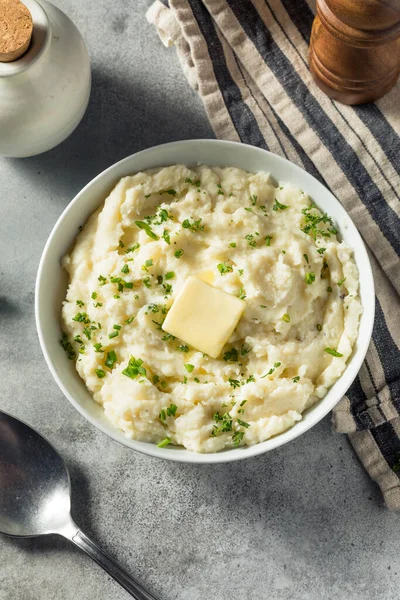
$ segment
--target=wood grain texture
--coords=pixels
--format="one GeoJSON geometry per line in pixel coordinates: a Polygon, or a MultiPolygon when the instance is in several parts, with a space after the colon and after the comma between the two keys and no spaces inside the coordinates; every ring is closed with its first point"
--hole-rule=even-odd
{"type": "Polygon", "coordinates": [[[29,46],[31,39],[33,27],[32,18],[30,12],[27,7],[18,0],[0,0],[0,62],[10,62],[16,60],[25,53],[29,46]]]}
{"type": "Polygon", "coordinates": [[[317,15],[313,24],[310,46],[310,68],[317,85],[329,96],[345,104],[359,104],[374,101],[386,94],[396,82],[400,69],[400,0],[317,0],[317,15]]]}

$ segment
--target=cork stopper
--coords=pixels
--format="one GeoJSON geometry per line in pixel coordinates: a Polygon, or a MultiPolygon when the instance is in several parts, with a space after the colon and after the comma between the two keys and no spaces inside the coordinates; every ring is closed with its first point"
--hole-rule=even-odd
{"type": "Polygon", "coordinates": [[[31,39],[33,27],[32,18],[30,12],[26,6],[18,0],[0,0],[0,62],[13,62],[25,53],[29,46],[31,39]]]}

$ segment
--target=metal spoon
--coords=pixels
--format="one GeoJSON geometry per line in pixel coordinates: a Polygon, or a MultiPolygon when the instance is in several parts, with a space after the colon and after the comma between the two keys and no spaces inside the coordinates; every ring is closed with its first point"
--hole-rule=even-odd
{"type": "Polygon", "coordinates": [[[137,600],[156,600],[153,596],[123,570],[117,563],[86,536],[72,520],[70,512],[70,478],[64,461],[50,443],[37,432],[23,422],[0,410],[0,532],[13,537],[31,537],[50,534],[58,534],[71,541],[93,559],[127,591],[137,600]]]}

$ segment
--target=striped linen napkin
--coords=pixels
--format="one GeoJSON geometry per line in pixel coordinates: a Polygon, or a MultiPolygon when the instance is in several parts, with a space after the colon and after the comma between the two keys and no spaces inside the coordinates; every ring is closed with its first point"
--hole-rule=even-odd
{"type": "Polygon", "coordinates": [[[314,7],[305,0],[175,0],[162,2],[158,0],[148,9],[147,18],[156,28],[165,46],[175,46],[183,69],[191,86],[199,92],[217,137],[251,144],[281,155],[304,168],[332,191],[350,214],[368,246],[376,284],[376,315],[372,341],[365,361],[356,380],[333,413],[334,431],[346,433],[365,468],[380,487],[388,508],[400,509],[400,265],[400,200],[399,196],[400,142],[399,83],[390,94],[376,103],[357,107],[348,107],[331,100],[318,89],[311,78],[307,62],[314,7]]]}

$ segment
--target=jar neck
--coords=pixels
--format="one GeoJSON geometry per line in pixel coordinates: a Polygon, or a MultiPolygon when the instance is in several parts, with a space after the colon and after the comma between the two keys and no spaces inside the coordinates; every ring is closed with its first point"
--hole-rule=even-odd
{"type": "Polygon", "coordinates": [[[0,78],[15,75],[26,71],[44,52],[50,43],[51,33],[51,26],[48,16],[43,7],[37,0],[23,0],[23,2],[30,12],[32,17],[33,27],[31,43],[26,53],[16,60],[11,62],[0,62],[0,78]]]}

